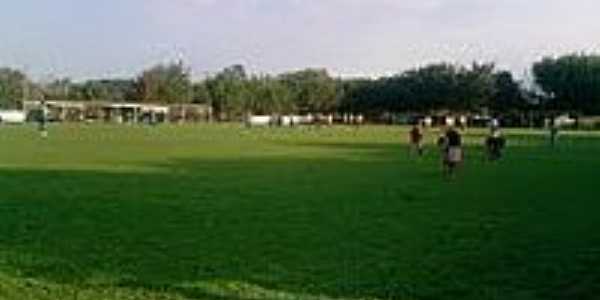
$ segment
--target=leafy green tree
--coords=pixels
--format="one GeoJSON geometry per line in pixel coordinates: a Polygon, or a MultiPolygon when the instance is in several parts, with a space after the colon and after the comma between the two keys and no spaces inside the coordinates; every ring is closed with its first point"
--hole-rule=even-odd
{"type": "Polygon", "coordinates": [[[179,103],[187,103],[191,102],[193,98],[192,83],[190,77],[190,71],[180,62],[163,65],[163,64],[157,65],[145,71],[138,77],[137,82],[139,98],[142,102],[179,103]]]}
{"type": "Polygon", "coordinates": [[[338,111],[346,113],[372,112],[381,113],[383,110],[381,104],[377,101],[379,98],[376,92],[377,90],[377,82],[369,79],[354,79],[350,80],[342,81],[342,92],[340,92],[341,97],[338,103],[338,111]]]}
{"type": "Polygon", "coordinates": [[[489,107],[491,101],[496,92],[495,71],[495,65],[490,63],[486,64],[473,63],[470,68],[460,68],[457,75],[458,79],[458,92],[457,90],[455,101],[458,101],[450,108],[466,111],[477,111],[484,107],[489,107]]]}
{"type": "Polygon", "coordinates": [[[546,108],[557,110],[571,110],[580,112],[586,114],[595,114],[600,113],[600,55],[573,54],[555,58],[546,57],[533,65],[533,72],[536,84],[544,91],[547,96],[546,108]]]}
{"type": "Polygon", "coordinates": [[[214,110],[219,120],[230,120],[242,117],[245,113],[246,106],[245,101],[247,100],[248,94],[246,80],[247,82],[247,76],[244,67],[240,65],[236,65],[226,68],[215,76],[207,79],[206,82],[207,87],[214,110]]]}
{"type": "Polygon", "coordinates": [[[69,78],[60,78],[62,79],[57,79],[47,84],[45,84],[43,88],[46,100],[79,100],[80,92],[78,91],[74,91],[74,85],[69,78]],[[77,97],[73,97],[74,94],[77,97]]]}
{"type": "Polygon", "coordinates": [[[209,88],[207,82],[205,81],[201,81],[203,82],[197,82],[193,84],[193,97],[192,102],[196,104],[210,104],[212,101],[209,88]]]}
{"type": "Polygon", "coordinates": [[[292,101],[290,92],[288,88],[282,80],[278,78],[274,78],[270,76],[258,76],[250,79],[247,84],[248,88],[248,97],[246,101],[246,111],[256,114],[283,114],[292,113],[294,110],[294,104],[292,101]]]}
{"type": "MultiPolygon", "coordinates": [[[[132,101],[174,103],[205,103],[211,105],[218,120],[238,120],[251,113],[257,114],[328,113],[335,112],[377,115],[405,112],[428,113],[439,111],[478,111],[488,107],[493,113],[519,115],[518,111],[531,108],[525,96],[531,94],[523,91],[510,72],[496,71],[494,65],[474,63],[470,67],[446,63],[430,64],[394,75],[377,79],[356,79],[346,80],[332,78],[325,69],[308,69],[276,75],[248,75],[243,65],[233,65],[202,81],[191,83],[190,70],[180,63],[160,64],[144,71],[135,79],[100,79],[76,83],[67,78],[53,81],[43,87],[44,95],[48,100],[77,100],[132,101]]],[[[592,56],[568,56],[557,59],[545,59],[534,66],[536,81],[548,95],[553,95],[555,100],[546,104],[589,112],[600,111],[598,99],[599,58],[592,56]]],[[[8,69],[0,69],[0,100],[3,106],[18,99],[35,97],[36,88],[22,73],[8,69]]]]}
{"type": "MultiPolygon", "coordinates": [[[[498,77],[493,64],[473,64],[469,67],[460,66],[446,63],[432,64],[403,72],[394,76],[371,80],[367,79],[345,81],[342,99],[339,103],[339,109],[344,112],[377,114],[405,112],[429,113],[442,110],[459,111],[479,111],[488,106],[495,105],[494,101],[505,101],[507,97],[515,97],[511,93],[519,94],[521,88],[517,85],[510,85],[513,81],[512,77],[507,71],[498,77]],[[508,82],[509,86],[498,86],[508,73],[510,75],[508,82]],[[501,89],[500,95],[497,90],[501,89]],[[503,97],[503,100],[496,97],[503,97]]],[[[512,99],[508,105],[518,102],[518,99],[512,99]]]]}
{"type": "Polygon", "coordinates": [[[298,112],[329,112],[335,109],[337,97],[337,86],[335,80],[329,76],[328,72],[324,69],[307,69],[300,71],[281,75],[281,79],[287,86],[290,92],[295,107],[298,112]]]}
{"type": "Polygon", "coordinates": [[[273,95],[271,87],[272,83],[270,78],[268,76],[264,77],[260,76],[252,76],[246,83],[247,98],[245,99],[244,109],[247,113],[258,114],[271,114],[277,111],[277,100],[273,95]]]}
{"type": "Polygon", "coordinates": [[[33,86],[24,73],[18,70],[7,68],[0,68],[0,107],[7,108],[14,108],[18,106],[19,101],[30,97],[30,92],[33,86]]]}
{"type": "Polygon", "coordinates": [[[494,74],[495,93],[488,103],[489,109],[493,112],[499,114],[526,109],[528,104],[525,98],[524,93],[519,84],[513,77],[511,73],[507,71],[501,71],[494,74]]]}
{"type": "Polygon", "coordinates": [[[47,100],[86,101],[111,101],[126,102],[138,101],[139,97],[138,95],[137,84],[133,79],[110,79],[90,80],[79,83],[72,82],[69,78],[55,80],[44,87],[45,96],[47,100]]]}
{"type": "Polygon", "coordinates": [[[106,79],[102,80],[94,80],[86,81],[85,83],[77,85],[75,89],[81,94],[74,97],[82,100],[96,100],[115,101],[122,102],[127,101],[129,102],[138,100],[138,97],[136,87],[136,83],[134,80],[124,79],[106,79]]]}
{"type": "Polygon", "coordinates": [[[292,96],[292,92],[281,78],[270,78],[268,82],[268,94],[269,100],[274,106],[273,112],[280,114],[289,114],[294,112],[295,108],[292,96]]]}

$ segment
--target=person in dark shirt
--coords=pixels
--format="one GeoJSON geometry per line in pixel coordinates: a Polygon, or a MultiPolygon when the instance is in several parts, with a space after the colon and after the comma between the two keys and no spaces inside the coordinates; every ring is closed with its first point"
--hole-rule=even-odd
{"type": "Polygon", "coordinates": [[[448,143],[447,142],[446,133],[447,129],[443,128],[440,131],[437,141],[437,146],[440,154],[442,165],[442,170],[445,174],[447,165],[446,161],[447,157],[447,148],[448,143]]]}
{"type": "Polygon", "coordinates": [[[550,141],[551,147],[555,147],[558,139],[559,129],[559,128],[555,122],[552,122],[551,126],[550,127],[550,141]]]}
{"type": "Polygon", "coordinates": [[[489,161],[496,161],[502,158],[502,150],[504,149],[506,141],[500,130],[497,128],[493,128],[489,136],[486,140],[485,144],[486,148],[487,157],[489,161]]]}
{"type": "Polygon", "coordinates": [[[446,131],[446,149],[445,157],[444,161],[446,174],[452,176],[455,172],[459,164],[463,162],[462,137],[461,135],[455,128],[451,127],[446,131]]]}
{"type": "Polygon", "coordinates": [[[411,153],[415,152],[419,155],[417,156],[422,156],[423,154],[423,147],[422,143],[423,139],[423,134],[421,129],[418,125],[414,125],[409,135],[411,149],[411,153]]]}

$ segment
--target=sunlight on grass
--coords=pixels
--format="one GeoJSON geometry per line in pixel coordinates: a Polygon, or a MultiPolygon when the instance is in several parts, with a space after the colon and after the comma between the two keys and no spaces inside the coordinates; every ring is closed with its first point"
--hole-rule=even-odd
{"type": "Polygon", "coordinates": [[[439,152],[434,143],[437,132],[428,132],[425,157],[410,157],[406,148],[407,128],[379,126],[281,129],[250,129],[230,124],[223,125],[135,127],[65,125],[51,128],[50,138],[42,141],[31,127],[0,127],[0,282],[0,299],[271,299],[524,299],[528,300],[591,299],[600,293],[600,243],[597,192],[600,140],[592,135],[564,135],[556,148],[550,148],[542,131],[507,130],[509,148],[501,163],[485,162],[481,147],[486,130],[470,130],[465,137],[467,160],[453,181],[441,177],[439,152]]]}
{"type": "Polygon", "coordinates": [[[231,299],[248,300],[261,299],[284,300],[297,300],[301,299],[306,300],[378,300],[375,298],[335,298],[324,295],[313,295],[306,293],[293,293],[264,288],[257,285],[242,282],[219,280],[216,280],[207,282],[185,283],[177,287],[189,293],[199,295],[206,295],[210,297],[216,297],[220,299],[231,299]]]}

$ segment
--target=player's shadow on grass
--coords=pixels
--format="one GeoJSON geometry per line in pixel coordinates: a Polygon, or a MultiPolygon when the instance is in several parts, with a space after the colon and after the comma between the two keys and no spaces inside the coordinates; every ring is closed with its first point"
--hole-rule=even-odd
{"type": "MultiPolygon", "coordinates": [[[[270,297],[308,298],[312,295],[352,298],[370,297],[387,298],[474,298],[481,292],[477,273],[490,276],[490,286],[508,281],[512,287],[519,286],[519,281],[543,276],[545,264],[561,261],[568,267],[569,245],[550,243],[521,234],[521,226],[509,227],[506,233],[493,231],[514,218],[540,224],[552,222],[553,209],[564,206],[546,200],[568,195],[569,189],[557,189],[560,177],[551,177],[543,184],[526,181],[553,166],[521,170],[519,180],[501,181],[514,175],[511,169],[484,171],[457,184],[448,184],[435,175],[437,164],[412,164],[396,156],[396,145],[309,144],[305,146],[343,151],[338,158],[263,157],[232,160],[175,159],[165,164],[148,164],[148,172],[105,172],[101,171],[0,169],[0,267],[20,277],[33,277],[54,282],[94,287],[113,286],[169,291],[194,298],[214,297],[246,299],[248,295],[265,294],[270,297]],[[540,269],[513,275],[515,264],[538,264],[540,269]],[[537,199],[512,201],[519,192],[535,191],[537,199]],[[485,189],[479,187],[491,178],[501,179],[485,189]],[[550,256],[539,258],[535,255],[541,249],[550,256]],[[526,245],[510,253],[513,245],[526,245]],[[507,260],[503,248],[513,257],[507,260]],[[456,276],[465,276],[455,285],[456,276]]],[[[579,278],[584,284],[573,298],[588,293],[594,282],[584,278],[597,277],[584,268],[568,280],[576,285],[579,278]]],[[[581,175],[579,191],[591,187],[592,168],[564,169],[566,176],[581,175]]],[[[573,231],[595,223],[575,214],[566,224],[578,224],[573,231]]],[[[539,277],[551,288],[561,280],[539,277]]],[[[570,242],[571,232],[566,230],[563,239],[570,242]]]]}
{"type": "Polygon", "coordinates": [[[286,291],[288,296],[306,298],[312,295],[328,295],[347,298],[405,292],[396,286],[388,271],[375,273],[370,264],[383,262],[392,263],[398,259],[395,253],[372,255],[367,253],[385,246],[390,238],[385,234],[377,235],[378,229],[394,226],[392,216],[409,217],[405,210],[418,200],[408,190],[418,185],[418,178],[398,184],[398,176],[407,178],[413,170],[400,170],[384,162],[364,160],[267,157],[254,159],[226,160],[173,160],[167,164],[149,164],[150,172],[109,172],[89,170],[48,170],[0,169],[0,220],[0,267],[25,278],[31,277],[61,283],[89,286],[118,286],[167,290],[197,298],[207,293],[219,293],[214,287],[223,282],[239,283],[239,290],[221,288],[222,297],[243,299],[246,292],[275,294],[286,291]],[[371,236],[371,245],[362,245],[359,236],[371,236]],[[398,201],[393,207],[388,204],[391,199],[398,201]],[[364,174],[378,175],[377,180],[364,174]]]}

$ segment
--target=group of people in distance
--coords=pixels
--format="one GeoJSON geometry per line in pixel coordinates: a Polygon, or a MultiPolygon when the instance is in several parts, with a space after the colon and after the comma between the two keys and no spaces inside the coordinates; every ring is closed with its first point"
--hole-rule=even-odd
{"type": "MultiPolygon", "coordinates": [[[[453,176],[457,168],[464,160],[464,156],[462,136],[460,130],[453,126],[447,126],[441,130],[437,141],[437,145],[442,159],[443,173],[448,176],[453,176]]],[[[503,150],[506,144],[506,140],[502,134],[497,120],[493,120],[490,125],[490,133],[485,140],[485,148],[486,158],[490,161],[496,161],[501,159],[503,150]]],[[[421,124],[415,124],[409,132],[410,152],[422,156],[424,153],[424,133],[421,124]]]]}

